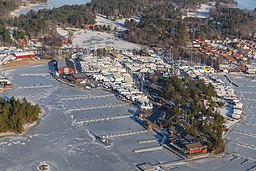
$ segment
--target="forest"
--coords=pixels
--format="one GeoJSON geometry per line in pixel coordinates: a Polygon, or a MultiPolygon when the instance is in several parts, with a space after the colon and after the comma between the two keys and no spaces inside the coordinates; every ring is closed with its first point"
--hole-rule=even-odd
{"type": "MultiPolygon", "coordinates": [[[[137,23],[135,20],[127,21],[126,20],[125,25],[130,31],[124,32],[120,35],[123,39],[133,42],[151,46],[166,47],[179,47],[185,45],[188,41],[196,38],[207,39],[211,39],[219,35],[232,36],[243,38],[248,38],[256,32],[256,13],[249,11],[239,9],[227,8],[217,5],[217,8],[210,11],[210,18],[205,19],[189,18],[182,19],[183,12],[182,9],[198,7],[201,3],[206,3],[210,1],[206,0],[166,0],[150,2],[150,0],[139,1],[133,0],[133,4],[128,0],[93,0],[89,5],[93,12],[116,17],[120,16],[128,17],[141,16],[141,21],[137,23]]],[[[216,4],[225,3],[234,3],[234,0],[218,0],[216,4]]]]}
{"type": "Polygon", "coordinates": [[[8,46],[12,44],[12,41],[10,33],[8,29],[4,26],[0,24],[0,45],[3,46],[7,45],[8,46]]]}
{"type": "MultiPolygon", "coordinates": [[[[56,31],[56,27],[72,27],[81,28],[85,24],[95,24],[95,15],[88,6],[84,5],[78,5],[66,6],[68,5],[57,8],[51,9],[46,9],[40,10],[36,12],[32,10],[25,15],[21,15],[20,17],[8,18],[4,18],[0,19],[0,46],[6,46],[15,45],[19,39],[29,38],[29,39],[33,38],[37,38],[48,37],[49,38],[47,42],[52,42],[47,45],[60,45],[61,41],[56,31]],[[12,32],[7,28],[13,28],[12,32]]],[[[9,10],[14,10],[17,6],[15,0],[8,2],[13,4],[13,8],[9,10]]],[[[0,10],[6,8],[1,5],[1,0],[0,1],[0,10]]],[[[8,8],[12,8],[11,4],[8,8]]]]}
{"type": "Polygon", "coordinates": [[[50,30],[48,29],[52,28],[56,28],[57,26],[62,27],[74,27],[81,28],[83,24],[94,24],[95,22],[95,16],[86,5],[74,5],[72,6],[63,6],[59,8],[55,8],[51,10],[47,9],[39,10],[38,12],[32,11],[29,12],[25,15],[23,15],[17,18],[11,19],[7,22],[9,26],[16,27],[25,32],[25,34],[29,36],[30,37],[47,34],[50,30]]]}
{"type": "Polygon", "coordinates": [[[244,10],[233,8],[215,8],[217,9],[212,9],[210,12],[211,18],[212,16],[214,20],[210,21],[209,22],[212,28],[219,32],[220,32],[224,35],[230,35],[235,36],[241,38],[246,38],[247,36],[252,34],[256,32],[256,13],[255,13],[251,11],[244,10]]]}
{"type": "MultiPolygon", "coordinates": [[[[113,16],[117,17],[121,15],[126,18],[129,17],[136,16],[142,14],[145,9],[150,6],[152,6],[151,7],[160,2],[162,1],[158,0],[92,0],[88,5],[94,13],[98,13],[103,14],[107,16],[113,16]]],[[[168,1],[166,0],[161,0],[164,1],[168,1]]]]}
{"type": "Polygon", "coordinates": [[[19,5],[17,0],[16,1],[14,0],[0,0],[0,14],[1,12],[0,18],[5,18],[9,17],[10,12],[18,8],[19,5]]]}
{"type": "Polygon", "coordinates": [[[132,20],[130,21],[126,20],[125,25],[129,30],[129,32],[125,32],[121,34],[121,37],[129,41],[142,44],[151,46],[166,47],[170,47],[175,45],[178,46],[184,45],[187,40],[188,40],[189,36],[186,30],[186,26],[181,17],[181,13],[180,9],[175,8],[175,6],[171,3],[159,3],[159,4],[145,10],[142,17],[140,22],[136,23],[132,20]]]}
{"type": "MultiPolygon", "coordinates": [[[[72,27],[81,28],[83,24],[95,24],[96,13],[99,13],[116,18],[140,16],[141,20],[137,22],[134,20],[126,20],[125,25],[129,30],[125,32],[122,32],[119,36],[125,40],[150,46],[155,46],[168,48],[173,47],[177,49],[184,46],[188,41],[196,39],[212,39],[219,35],[229,36],[233,36],[241,38],[250,38],[256,31],[256,13],[249,11],[239,9],[227,8],[219,6],[215,9],[213,8],[210,12],[211,17],[206,19],[190,18],[183,19],[184,12],[184,8],[192,8],[204,3],[208,2],[208,0],[181,0],[183,1],[175,0],[92,0],[89,4],[83,5],[64,6],[59,8],[39,10],[38,12],[32,11],[17,18],[0,20],[0,41],[1,45],[10,45],[13,41],[10,34],[6,29],[11,27],[15,30],[11,33],[16,40],[26,38],[35,38],[47,36],[54,40],[58,40],[56,32],[56,27],[72,27]]],[[[16,0],[0,0],[0,9],[5,9],[6,3],[12,3],[6,9],[17,9],[16,0]]],[[[109,31],[111,30],[107,27],[96,27],[96,30],[109,31]]],[[[227,2],[227,0],[218,0],[218,3],[227,2]]],[[[61,44],[59,40],[53,44],[61,44]]],[[[57,41],[47,41],[50,42],[55,42],[57,41]]]]}
{"type": "Polygon", "coordinates": [[[211,99],[216,96],[213,85],[211,84],[205,84],[203,80],[192,80],[189,78],[185,77],[181,79],[176,76],[173,76],[164,81],[164,90],[162,96],[166,99],[172,101],[175,105],[171,108],[167,110],[167,114],[165,118],[164,125],[165,127],[169,127],[175,124],[183,124],[188,133],[196,137],[206,137],[208,141],[207,142],[207,146],[212,149],[217,153],[224,151],[224,143],[222,139],[222,126],[224,122],[224,118],[216,111],[216,107],[221,106],[221,104],[218,104],[211,99]],[[184,120],[184,114],[188,117],[184,120]],[[208,119],[201,119],[206,118],[208,119]]]}
{"type": "Polygon", "coordinates": [[[41,109],[38,104],[34,105],[33,105],[24,98],[21,100],[13,98],[15,97],[10,97],[12,98],[8,100],[4,99],[0,99],[0,133],[10,132],[21,133],[24,131],[24,125],[27,124],[31,124],[37,121],[38,121],[40,113],[41,113],[41,109]]]}

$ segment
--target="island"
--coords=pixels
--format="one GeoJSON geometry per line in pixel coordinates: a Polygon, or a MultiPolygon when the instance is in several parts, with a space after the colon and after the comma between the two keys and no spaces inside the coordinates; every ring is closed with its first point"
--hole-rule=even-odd
{"type": "Polygon", "coordinates": [[[25,128],[26,127],[37,122],[41,113],[41,109],[38,104],[34,105],[29,102],[24,98],[21,100],[13,98],[15,97],[7,98],[9,97],[5,97],[0,99],[0,136],[3,135],[21,134],[24,132],[25,128]]]}

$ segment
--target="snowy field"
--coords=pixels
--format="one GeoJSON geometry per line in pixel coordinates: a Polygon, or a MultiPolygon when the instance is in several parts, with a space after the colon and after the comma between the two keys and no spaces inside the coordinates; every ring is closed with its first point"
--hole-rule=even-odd
{"type": "Polygon", "coordinates": [[[105,25],[109,25],[111,28],[112,29],[116,28],[118,30],[128,29],[124,27],[124,24],[126,19],[129,20],[133,19],[137,22],[141,21],[140,20],[140,18],[139,17],[129,18],[118,19],[115,21],[110,20],[98,15],[96,17],[96,21],[97,25],[101,25],[101,26],[105,25]]]}
{"type": "Polygon", "coordinates": [[[183,18],[189,17],[196,18],[208,18],[210,16],[209,13],[210,9],[214,7],[207,4],[201,4],[200,8],[197,9],[197,12],[187,12],[187,15],[182,17],[183,18]]]}
{"type": "Polygon", "coordinates": [[[114,29],[115,27],[119,30],[124,29],[123,24],[124,23],[120,24],[118,22],[112,21],[101,16],[97,15],[96,18],[96,24],[100,26],[107,25],[105,26],[109,25],[111,29],[114,29]]]}
{"type": "Polygon", "coordinates": [[[73,47],[86,48],[92,48],[90,49],[99,48],[103,48],[105,47],[110,48],[129,49],[140,49],[140,45],[128,42],[121,39],[116,38],[114,34],[104,33],[106,32],[100,32],[88,30],[81,30],[77,32],[75,32],[72,42],[73,47]]]}
{"type": "Polygon", "coordinates": [[[156,163],[169,162],[181,160],[180,157],[164,149],[149,152],[135,153],[131,150],[153,146],[159,146],[157,142],[140,144],[136,141],[148,139],[160,139],[154,132],[147,132],[144,128],[134,121],[133,114],[137,113],[137,108],[129,104],[119,100],[110,93],[100,90],[92,90],[88,91],[70,87],[63,85],[52,78],[48,73],[48,67],[44,65],[6,71],[6,75],[13,83],[14,88],[3,93],[2,95],[13,96],[21,98],[25,97],[30,101],[34,103],[39,103],[43,109],[43,115],[38,125],[30,129],[25,136],[7,137],[0,139],[0,154],[1,158],[0,165],[0,170],[7,171],[22,170],[31,171],[35,171],[40,163],[47,162],[52,170],[67,171],[73,170],[76,171],[101,171],[136,170],[135,165],[146,162],[156,163]],[[105,147],[89,134],[89,130],[100,136],[109,136],[113,146],[109,148],[105,147]],[[82,110],[67,112],[71,109],[82,109],[82,110]]]}

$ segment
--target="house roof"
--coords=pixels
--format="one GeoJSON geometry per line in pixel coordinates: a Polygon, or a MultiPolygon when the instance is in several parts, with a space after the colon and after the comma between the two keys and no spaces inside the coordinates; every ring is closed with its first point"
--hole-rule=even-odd
{"type": "Polygon", "coordinates": [[[73,74],[72,76],[76,79],[81,79],[89,77],[85,74],[79,73],[77,74],[73,74]]]}
{"type": "Polygon", "coordinates": [[[191,149],[195,148],[199,148],[203,147],[201,143],[199,142],[194,143],[186,144],[185,146],[188,150],[191,149]]]}
{"type": "Polygon", "coordinates": [[[72,61],[68,59],[64,59],[66,60],[61,60],[57,62],[57,65],[58,69],[63,68],[73,68],[74,69],[75,68],[74,65],[73,61],[72,61]]]}

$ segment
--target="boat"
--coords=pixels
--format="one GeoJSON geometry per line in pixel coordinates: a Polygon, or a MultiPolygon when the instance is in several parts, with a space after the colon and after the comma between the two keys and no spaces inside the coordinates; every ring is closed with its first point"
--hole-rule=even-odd
{"type": "Polygon", "coordinates": [[[233,99],[232,102],[234,104],[239,103],[239,101],[236,97],[236,99],[233,99]]]}
{"type": "Polygon", "coordinates": [[[241,103],[235,103],[234,106],[234,108],[238,109],[242,109],[243,108],[243,104],[241,103]]]}
{"type": "Polygon", "coordinates": [[[233,115],[234,114],[242,115],[243,111],[239,109],[234,109],[233,111],[233,115]]]}
{"type": "Polygon", "coordinates": [[[89,131],[89,133],[90,135],[95,137],[95,139],[101,143],[106,147],[112,147],[113,146],[113,142],[110,142],[107,134],[106,138],[105,136],[102,137],[98,136],[91,131],[89,131]]]}
{"type": "Polygon", "coordinates": [[[110,142],[108,138],[108,134],[107,136],[99,139],[99,141],[105,145],[105,147],[112,147],[113,146],[113,142],[110,142]]]}
{"type": "Polygon", "coordinates": [[[241,117],[241,115],[234,113],[232,114],[232,118],[236,119],[240,119],[241,117]]]}
{"type": "Polygon", "coordinates": [[[41,171],[49,171],[49,165],[45,162],[41,162],[43,163],[40,163],[39,167],[38,165],[38,170],[41,171]]]}

